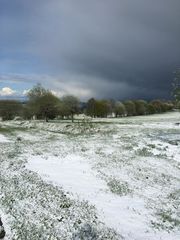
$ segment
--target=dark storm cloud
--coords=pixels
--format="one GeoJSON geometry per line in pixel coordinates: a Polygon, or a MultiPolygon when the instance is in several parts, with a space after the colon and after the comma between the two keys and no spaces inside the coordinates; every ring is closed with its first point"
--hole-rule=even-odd
{"type": "MultiPolygon", "coordinates": [[[[48,86],[60,91],[66,89],[66,92],[74,89],[79,89],[90,95],[102,97],[129,98],[168,98],[171,90],[172,73],[180,64],[180,4],[179,0],[154,0],[150,1],[146,0],[93,0],[89,1],[83,0],[35,0],[28,1],[20,0],[0,0],[0,27],[1,31],[0,48],[1,52],[4,57],[18,62],[13,69],[11,65],[6,66],[6,71],[19,73],[42,74],[42,79],[39,81],[45,81],[48,86]],[[44,74],[49,76],[44,80],[43,79],[44,74]]],[[[78,90],[74,92],[78,94],[78,90]]]]}

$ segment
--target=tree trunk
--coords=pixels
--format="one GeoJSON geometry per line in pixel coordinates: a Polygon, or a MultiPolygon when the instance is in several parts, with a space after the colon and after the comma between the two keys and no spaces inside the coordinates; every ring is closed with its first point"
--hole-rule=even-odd
{"type": "Polygon", "coordinates": [[[72,124],[74,121],[74,115],[72,113],[71,116],[72,124]]]}

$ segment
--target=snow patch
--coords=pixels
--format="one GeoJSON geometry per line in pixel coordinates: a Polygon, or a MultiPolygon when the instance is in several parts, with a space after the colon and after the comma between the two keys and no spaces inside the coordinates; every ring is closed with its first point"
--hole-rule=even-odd
{"type": "Polygon", "coordinates": [[[4,135],[0,134],[0,143],[10,142],[4,135]]]}
{"type": "Polygon", "coordinates": [[[83,157],[73,154],[69,154],[64,159],[56,157],[52,157],[44,158],[40,156],[33,156],[28,160],[27,167],[32,170],[40,174],[43,179],[47,181],[52,181],[53,184],[63,187],[66,191],[70,191],[74,196],[88,201],[96,207],[101,221],[105,222],[108,226],[113,228],[128,240],[144,240],[161,239],[161,235],[163,240],[177,239],[176,236],[170,235],[168,233],[164,232],[156,234],[148,225],[148,219],[151,213],[145,206],[144,200],[142,198],[127,196],[119,196],[114,194],[109,191],[106,182],[98,177],[97,174],[86,161],[83,157]]]}

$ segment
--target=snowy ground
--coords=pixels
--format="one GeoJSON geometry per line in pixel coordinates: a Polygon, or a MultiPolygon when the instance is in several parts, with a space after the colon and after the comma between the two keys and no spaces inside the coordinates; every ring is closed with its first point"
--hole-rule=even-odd
{"type": "Polygon", "coordinates": [[[55,122],[4,122],[0,122],[0,211],[7,233],[6,239],[68,239],[103,239],[148,240],[180,240],[180,124],[180,113],[173,112],[159,115],[113,119],[97,119],[93,122],[89,121],[71,123],[59,121],[55,122]]]}

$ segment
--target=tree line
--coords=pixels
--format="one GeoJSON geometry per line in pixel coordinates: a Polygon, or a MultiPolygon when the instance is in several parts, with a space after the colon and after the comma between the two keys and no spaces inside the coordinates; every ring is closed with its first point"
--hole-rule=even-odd
{"type": "Polygon", "coordinates": [[[33,119],[34,117],[37,119],[44,119],[47,121],[50,119],[55,119],[56,117],[65,118],[71,119],[73,122],[74,118],[74,114],[80,113],[79,101],[76,97],[71,95],[65,96],[60,99],[53,94],[50,90],[46,89],[39,84],[38,84],[29,91],[27,95],[28,97],[28,101],[23,103],[19,101],[13,100],[0,100],[0,117],[4,120],[11,120],[18,116],[26,120],[33,119]]]}
{"type": "Polygon", "coordinates": [[[123,102],[119,101],[109,100],[96,100],[92,98],[87,103],[86,114],[92,117],[106,117],[110,116],[119,117],[129,116],[146,115],[150,114],[161,113],[172,110],[174,106],[172,102],[168,101],[167,102],[159,100],[154,100],[150,102],[148,102],[144,100],[128,100],[123,102]]]}
{"type": "Polygon", "coordinates": [[[50,90],[46,89],[39,84],[31,89],[28,93],[28,101],[24,103],[18,101],[12,100],[0,100],[0,117],[4,120],[11,120],[18,116],[26,120],[35,118],[38,119],[43,119],[47,121],[50,119],[60,118],[63,119],[70,119],[74,122],[74,115],[77,114],[83,113],[93,118],[100,117],[121,117],[130,116],[145,115],[165,112],[170,111],[174,108],[174,103],[170,101],[155,100],[148,102],[144,100],[129,100],[121,102],[122,101],[108,100],[98,100],[93,98],[89,99],[86,103],[82,104],[75,96],[70,95],[59,98],[53,94],[50,90]]]}

